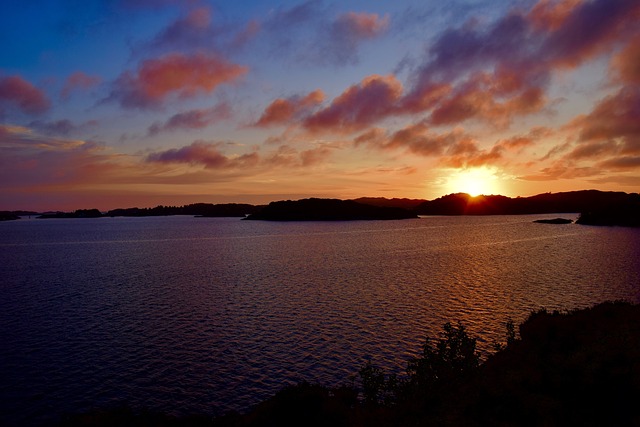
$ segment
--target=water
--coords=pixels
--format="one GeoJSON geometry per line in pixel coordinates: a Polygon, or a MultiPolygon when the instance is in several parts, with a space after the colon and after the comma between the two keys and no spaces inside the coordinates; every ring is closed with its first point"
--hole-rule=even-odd
{"type": "Polygon", "coordinates": [[[520,323],[535,308],[572,309],[618,298],[640,303],[640,229],[534,224],[539,216],[433,217],[400,221],[281,223],[186,217],[25,220],[0,223],[0,425],[32,425],[54,422],[60,414],[123,403],[178,415],[188,413],[220,414],[232,409],[244,410],[283,386],[304,379],[334,386],[347,381],[368,358],[389,369],[401,370],[422,344],[425,336],[437,334],[445,321],[463,321],[485,352],[504,337],[504,322],[510,318],[520,323]]]}

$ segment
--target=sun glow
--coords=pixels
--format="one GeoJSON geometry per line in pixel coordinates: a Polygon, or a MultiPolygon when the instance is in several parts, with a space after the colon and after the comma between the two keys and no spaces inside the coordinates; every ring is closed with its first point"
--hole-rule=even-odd
{"type": "Polygon", "coordinates": [[[487,168],[473,168],[454,171],[451,175],[447,182],[448,193],[466,193],[474,197],[480,195],[500,194],[501,190],[495,170],[487,168]]]}

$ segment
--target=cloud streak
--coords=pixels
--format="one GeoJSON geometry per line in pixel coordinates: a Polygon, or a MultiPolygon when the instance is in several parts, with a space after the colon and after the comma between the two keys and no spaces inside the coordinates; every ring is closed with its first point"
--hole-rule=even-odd
{"type": "Polygon", "coordinates": [[[148,129],[148,135],[155,136],[163,132],[171,132],[181,130],[187,130],[202,129],[212,125],[222,120],[228,119],[231,115],[231,107],[226,103],[220,103],[210,108],[202,109],[195,109],[184,112],[178,113],[172,116],[164,122],[157,122],[151,125],[148,129]]]}
{"type": "Polygon", "coordinates": [[[71,94],[75,91],[80,90],[88,90],[97,85],[101,82],[101,78],[97,76],[92,76],[85,73],[81,71],[77,71],[68,76],[63,87],[61,91],[61,97],[65,99],[69,98],[71,94]]]}

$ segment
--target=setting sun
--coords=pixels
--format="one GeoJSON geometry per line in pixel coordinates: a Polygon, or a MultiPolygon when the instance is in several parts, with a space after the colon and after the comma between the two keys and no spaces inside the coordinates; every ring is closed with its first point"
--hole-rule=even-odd
{"type": "Polygon", "coordinates": [[[472,196],[496,194],[500,194],[500,187],[498,183],[498,179],[495,171],[488,168],[474,168],[472,169],[459,170],[453,173],[448,180],[447,186],[450,193],[466,193],[472,196]]]}

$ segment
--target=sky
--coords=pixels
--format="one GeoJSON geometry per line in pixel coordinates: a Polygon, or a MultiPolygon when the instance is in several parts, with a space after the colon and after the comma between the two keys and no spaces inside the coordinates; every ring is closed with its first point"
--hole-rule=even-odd
{"type": "Polygon", "coordinates": [[[455,192],[517,196],[587,189],[640,192],[640,2],[636,0],[435,0],[355,1],[69,0],[4,0],[0,6],[0,210],[65,210],[231,202],[259,204],[282,199],[384,197],[431,199],[455,192]]]}

